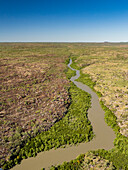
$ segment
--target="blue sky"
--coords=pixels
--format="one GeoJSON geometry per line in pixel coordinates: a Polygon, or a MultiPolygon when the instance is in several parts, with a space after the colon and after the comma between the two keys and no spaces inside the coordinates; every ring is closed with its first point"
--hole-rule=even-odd
{"type": "Polygon", "coordinates": [[[30,0],[0,0],[0,42],[62,42],[98,42],[109,41],[113,42],[128,41],[128,0],[30,0]]]}

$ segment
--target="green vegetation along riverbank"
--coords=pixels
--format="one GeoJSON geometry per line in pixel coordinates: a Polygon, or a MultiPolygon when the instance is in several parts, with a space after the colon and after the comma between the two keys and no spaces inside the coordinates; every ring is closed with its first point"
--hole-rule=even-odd
{"type": "MultiPolygon", "coordinates": [[[[117,118],[113,112],[108,108],[105,106],[103,101],[101,100],[100,102],[101,106],[105,112],[105,120],[108,125],[115,131],[116,135],[116,139],[114,141],[114,146],[115,146],[112,150],[108,151],[102,150],[94,151],[95,155],[99,155],[99,156],[103,157],[103,158],[113,162],[113,166],[114,165],[116,169],[128,169],[128,138],[120,134],[120,128],[117,123],[117,118]]],[[[93,81],[92,82],[90,78],[86,78],[86,75],[82,74],[77,81],[80,81],[86,84],[92,88],[93,90],[96,83],[96,82],[93,81]]],[[[97,92],[98,96],[100,97],[102,96],[100,92],[97,92]]]]}
{"type": "MultiPolygon", "coordinates": [[[[91,101],[91,96],[87,93],[83,91],[78,88],[72,83],[69,89],[69,93],[71,97],[71,104],[66,115],[58,122],[53,125],[48,131],[42,132],[35,137],[28,140],[24,147],[19,148],[19,152],[14,152],[14,154],[10,157],[8,162],[7,162],[3,165],[3,169],[8,169],[20,162],[23,159],[30,157],[36,156],[37,153],[43,151],[49,150],[52,148],[57,148],[62,146],[65,147],[65,145],[81,143],[82,142],[87,142],[89,141],[94,137],[91,124],[89,120],[88,119],[87,112],[91,104],[90,99],[91,101]]],[[[74,72],[69,69],[67,69],[66,73],[68,78],[69,78],[74,75],[74,72]]]]}
{"type": "MultiPolygon", "coordinates": [[[[83,156],[80,162],[78,161],[81,157],[80,157],[77,159],[69,162],[65,162],[65,163],[56,167],[52,167],[51,169],[68,169],[70,166],[70,169],[80,169],[78,168],[84,169],[84,164],[87,163],[88,165],[94,160],[98,157],[99,157],[105,161],[102,162],[104,162],[108,161],[108,165],[106,164],[107,167],[111,162],[112,167],[110,168],[115,169],[128,169],[128,138],[120,134],[120,129],[117,123],[117,119],[113,112],[105,106],[103,101],[100,101],[101,106],[105,112],[105,120],[108,125],[112,127],[116,134],[116,138],[114,141],[114,148],[108,151],[101,149],[96,151],[92,151],[90,152],[92,156],[87,158],[87,156],[86,154],[83,156]],[[84,160],[83,158],[84,156],[85,158],[84,160]],[[92,158],[95,157],[94,159],[92,158]]],[[[95,86],[96,82],[92,81],[89,75],[87,75],[81,74],[81,75],[77,80],[77,81],[81,81],[82,83],[86,84],[95,91],[94,88],[94,84],[95,86]]],[[[77,69],[81,69],[81,68],[77,66],[77,63],[73,63],[72,66],[73,68],[77,69]]],[[[100,91],[99,93],[98,91],[98,96],[101,97],[100,91]]],[[[96,168],[96,164],[95,166],[93,162],[93,168],[96,168]]],[[[75,57],[71,59],[75,60],[73,61],[75,62],[76,57],[75,57]]],[[[102,168],[102,165],[100,165],[101,167],[99,168],[102,168]]]]}
{"type": "Polygon", "coordinates": [[[15,152],[19,152],[19,149],[24,146],[27,141],[41,132],[48,130],[56,122],[63,118],[70,104],[70,99],[68,91],[65,87],[69,87],[69,81],[66,77],[64,70],[66,69],[65,60],[68,58],[69,54],[65,45],[54,43],[0,43],[0,108],[0,168],[6,160],[10,159],[11,154],[15,152]]]}
{"type": "Polygon", "coordinates": [[[91,152],[87,152],[86,154],[82,154],[75,159],[70,161],[71,162],[65,162],[61,165],[56,166],[58,167],[53,166],[49,169],[52,170],[70,170],[68,169],[73,170],[80,170],[95,169],[101,169],[110,170],[114,170],[115,168],[112,163],[113,162],[111,162],[108,160],[106,160],[102,158],[99,156],[95,156],[95,154],[91,152]]]}
{"type": "Polygon", "coordinates": [[[0,77],[1,85],[0,114],[0,128],[1,133],[0,150],[0,158],[3,169],[9,169],[18,163],[23,159],[28,157],[35,156],[39,152],[53,148],[63,147],[67,144],[74,144],[83,141],[90,141],[93,137],[92,127],[87,117],[87,111],[90,106],[90,95],[77,88],[74,84],[69,85],[64,69],[66,73],[68,78],[76,74],[67,68],[64,62],[70,54],[73,60],[73,67],[81,71],[81,77],[77,80],[86,84],[96,91],[101,100],[101,105],[105,112],[105,120],[114,130],[117,136],[114,142],[115,147],[111,151],[100,150],[91,152],[94,156],[109,160],[116,169],[128,169],[128,137],[127,114],[128,109],[127,96],[127,84],[128,44],[122,45],[124,44],[94,44],[80,43],[76,44],[42,43],[0,43],[1,79],[0,77]],[[86,103],[88,105],[83,107],[82,102],[86,103]],[[84,118],[86,122],[82,122],[84,118]],[[78,113],[76,108],[78,107],[78,113]],[[82,134],[80,137],[79,133],[82,134]],[[78,106],[76,103],[77,100],[78,106]]]}
{"type": "Polygon", "coordinates": [[[119,43],[97,44],[99,43],[92,44],[82,43],[80,44],[72,45],[72,47],[70,47],[70,51],[72,54],[72,56],[75,60],[75,65],[80,69],[82,73],[87,75],[87,73],[95,84],[94,90],[101,92],[99,93],[103,96],[100,96],[100,97],[106,106],[114,113],[117,118],[117,123],[120,128],[120,133],[124,136],[128,137],[128,118],[127,120],[128,114],[128,43],[124,44],[119,43]]]}

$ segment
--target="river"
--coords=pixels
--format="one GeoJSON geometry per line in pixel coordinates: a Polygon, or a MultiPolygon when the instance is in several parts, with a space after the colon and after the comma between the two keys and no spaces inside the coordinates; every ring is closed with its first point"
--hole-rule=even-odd
{"type": "Polygon", "coordinates": [[[55,150],[53,149],[44,152],[38,153],[36,157],[32,157],[27,159],[22,160],[21,164],[19,164],[12,168],[14,170],[40,170],[43,168],[45,168],[45,170],[49,169],[50,166],[60,164],[64,162],[65,161],[69,161],[76,158],[79,155],[85,153],[90,150],[104,149],[108,150],[113,148],[114,147],[113,142],[116,136],[115,135],[114,131],[105,123],[104,116],[104,112],[101,107],[99,103],[98,97],[96,93],[91,90],[88,86],[83,84],[83,83],[75,81],[80,75],[80,71],[75,69],[71,68],[72,61],[70,58],[70,62],[68,65],[69,68],[76,71],[76,76],[72,77],[70,80],[79,88],[87,92],[92,95],[91,104],[92,102],[91,107],[88,111],[88,117],[91,122],[95,136],[91,141],[87,143],[83,143],[73,146],[68,146],[65,148],[59,148],[55,150]]]}

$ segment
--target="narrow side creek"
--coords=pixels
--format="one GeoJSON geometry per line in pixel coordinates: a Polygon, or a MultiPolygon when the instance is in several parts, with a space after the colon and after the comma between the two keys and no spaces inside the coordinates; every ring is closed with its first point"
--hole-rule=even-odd
{"type": "Polygon", "coordinates": [[[101,107],[99,103],[98,97],[95,92],[94,92],[87,86],[82,83],[75,81],[80,75],[80,74],[79,70],[74,70],[76,69],[71,68],[72,61],[70,58],[70,62],[68,65],[69,68],[76,71],[76,76],[72,77],[71,80],[77,87],[91,94],[92,98],[91,100],[92,106],[89,110],[88,113],[88,117],[93,127],[93,130],[96,136],[93,139],[93,140],[87,143],[82,143],[75,146],[68,146],[65,148],[61,148],[55,149],[57,150],[51,149],[51,150],[39,153],[38,154],[36,157],[32,157],[24,160],[22,160],[21,164],[17,165],[13,168],[11,169],[16,170],[30,170],[28,169],[35,170],[40,170],[43,168],[45,168],[47,170],[50,166],[60,164],[64,162],[65,161],[69,161],[76,158],[79,155],[85,153],[90,150],[104,149],[108,150],[113,148],[114,147],[113,142],[115,137],[116,137],[113,130],[105,123],[104,116],[104,112],[101,107]]]}

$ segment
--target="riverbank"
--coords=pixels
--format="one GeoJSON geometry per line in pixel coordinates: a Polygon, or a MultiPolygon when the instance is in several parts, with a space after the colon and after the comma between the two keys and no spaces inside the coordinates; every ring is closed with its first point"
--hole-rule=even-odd
{"type": "MultiPolygon", "coordinates": [[[[101,158],[109,160],[114,165],[115,169],[128,169],[128,138],[120,134],[120,129],[117,123],[117,119],[115,115],[114,114],[110,109],[105,106],[103,101],[100,101],[100,103],[102,107],[105,112],[105,120],[108,125],[115,131],[116,135],[116,137],[114,141],[114,148],[108,151],[107,151],[103,149],[98,150],[94,151],[90,151],[95,155],[93,156],[98,156],[98,154],[101,158]]],[[[81,76],[76,80],[79,81],[80,81],[86,84],[88,84],[93,91],[95,91],[94,86],[97,83],[93,81],[92,81],[90,77],[91,76],[87,74],[83,74],[81,71],[81,76]]],[[[72,63],[73,67],[81,70],[83,68],[78,67],[75,63],[72,63]]],[[[100,92],[96,92],[100,98],[101,96],[102,98],[102,94],[100,92]]],[[[71,162],[64,164],[67,166],[71,164],[71,162]]],[[[75,56],[74,61],[76,58],[75,56]]]]}
{"type": "MultiPolygon", "coordinates": [[[[79,89],[79,93],[80,91],[84,93],[85,93],[84,90],[89,92],[92,96],[92,105],[89,111],[88,117],[91,122],[92,126],[93,126],[94,132],[96,135],[97,136],[87,143],[82,143],[77,146],[73,146],[64,148],[61,148],[54,150],[53,149],[49,151],[39,153],[36,158],[30,158],[22,161],[20,165],[18,165],[12,169],[22,169],[27,170],[27,168],[35,170],[34,169],[34,168],[38,169],[43,167],[47,169],[49,167],[52,165],[58,164],[63,162],[65,161],[69,161],[73,159],[80,154],[88,151],[93,149],[93,150],[102,148],[107,149],[111,149],[113,146],[114,137],[115,137],[114,133],[111,128],[106,125],[104,121],[104,113],[99,104],[97,95],[87,86],[82,84],[75,81],[74,80],[79,77],[78,73],[76,76],[71,78],[72,81],[79,86],[82,90],[79,89]],[[42,167],[41,167],[41,163],[42,165],[42,167]]],[[[75,100],[75,103],[77,103],[77,100],[75,100]]],[[[80,109],[81,107],[83,105],[80,105],[80,109]]],[[[82,96],[80,97],[79,95],[80,99],[82,96]]]]}
{"type": "MultiPolygon", "coordinates": [[[[71,84],[71,88],[70,86],[69,92],[71,96],[71,104],[69,108],[68,112],[63,119],[58,122],[57,121],[49,131],[43,132],[35,137],[36,138],[31,138],[26,144],[25,146],[21,148],[19,153],[14,153],[10,159],[10,160],[7,164],[6,163],[4,168],[7,169],[7,166],[14,166],[14,165],[19,163],[21,160],[29,157],[36,156],[34,159],[35,160],[37,159],[39,154],[37,155],[38,152],[50,150],[52,148],[57,148],[62,146],[65,147],[65,145],[73,144],[90,141],[93,137],[92,127],[90,124],[90,122],[87,117],[87,111],[91,104],[90,101],[91,99],[89,94],[79,89],[72,83],[71,84]]],[[[65,72],[67,72],[67,75],[70,79],[70,77],[75,74],[69,69],[65,72]]],[[[24,160],[20,163],[23,164],[21,163],[28,160],[33,158],[29,158],[29,159],[24,160]]],[[[46,160],[45,163],[49,161],[46,157],[47,161],[46,160]]],[[[39,163],[35,163],[36,167],[39,163]]],[[[32,163],[31,161],[30,166],[32,163]]],[[[67,87],[68,86],[64,87],[67,88],[67,87]]]]}
{"type": "MultiPolygon", "coordinates": [[[[105,106],[113,112],[117,119],[116,121],[118,125],[120,128],[120,133],[128,138],[128,118],[127,120],[128,114],[128,61],[128,43],[127,45],[119,44],[87,44],[78,44],[74,47],[70,48],[70,51],[72,55],[73,63],[74,68],[81,70],[81,73],[85,75],[80,79],[82,80],[86,75],[86,79],[88,75],[96,86],[93,88],[101,94],[100,99],[104,102],[105,106]]],[[[85,82],[89,83],[89,80],[85,82]]]]}
{"type": "MultiPolygon", "coordinates": [[[[90,87],[96,85],[94,90],[101,91],[97,93],[104,101],[101,103],[105,112],[105,121],[115,130],[117,137],[114,142],[115,148],[109,151],[101,150],[96,151],[93,153],[100,156],[113,161],[115,166],[119,169],[120,168],[125,169],[128,164],[128,138],[120,134],[118,124],[120,127],[121,133],[127,136],[127,93],[127,48],[122,44],[91,44],[83,43],[73,44],[39,43],[17,43],[5,43],[0,46],[1,51],[0,55],[2,64],[1,68],[2,74],[1,84],[3,98],[1,98],[2,111],[0,114],[0,122],[3,135],[2,134],[1,141],[4,142],[1,146],[2,150],[1,158],[8,154],[7,160],[9,161],[9,168],[17,164],[23,159],[27,157],[36,156],[33,160],[39,157],[37,153],[49,149],[49,140],[40,148],[40,143],[37,138],[30,146],[34,145],[34,149],[31,149],[30,153],[25,151],[24,155],[21,154],[22,158],[16,153],[24,146],[20,143],[23,136],[30,142],[32,136],[35,136],[41,132],[40,125],[44,125],[48,126],[47,130],[57,121],[64,116],[63,108],[68,105],[70,101],[66,99],[69,95],[69,85],[64,73],[64,62],[68,57],[69,55],[76,56],[77,62],[73,62],[73,68],[76,64],[76,69],[80,70],[80,72],[84,74],[77,79],[90,87]],[[19,126],[20,119],[25,127],[25,131],[20,128],[14,128],[19,126]],[[10,153],[14,153],[12,157],[10,157],[10,153]],[[116,112],[118,117],[113,116],[116,112]],[[33,131],[27,131],[27,129],[31,129],[33,131]],[[11,108],[10,112],[6,109],[11,108]],[[104,102],[105,101],[107,102],[105,107],[104,102]],[[65,95],[59,95],[63,93],[65,95]],[[26,121],[23,121],[24,117],[26,121]],[[59,107],[63,105],[64,107],[59,107]],[[10,135],[8,139],[8,134],[10,135]],[[6,150],[2,148],[6,148],[6,150]],[[18,94],[20,95],[13,95],[18,94]]],[[[71,71],[68,70],[68,77],[74,76],[71,71]]],[[[42,168],[41,164],[45,159],[44,157],[40,159],[40,167],[42,168]]],[[[60,147],[58,144],[60,140],[55,143],[56,147],[60,147]]],[[[1,159],[2,166],[5,161],[1,159]]]]}

